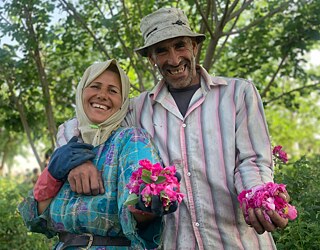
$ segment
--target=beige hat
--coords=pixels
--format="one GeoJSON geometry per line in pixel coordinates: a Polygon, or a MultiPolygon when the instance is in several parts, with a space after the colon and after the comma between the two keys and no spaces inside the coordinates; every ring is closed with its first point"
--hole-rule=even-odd
{"type": "Polygon", "coordinates": [[[145,42],[144,46],[134,50],[141,55],[147,57],[147,48],[150,46],[165,40],[177,37],[187,36],[196,38],[197,43],[199,43],[206,39],[204,34],[193,33],[190,28],[188,20],[186,16],[182,10],[175,8],[162,8],[148,15],[141,20],[140,30],[141,30],[145,42]]]}

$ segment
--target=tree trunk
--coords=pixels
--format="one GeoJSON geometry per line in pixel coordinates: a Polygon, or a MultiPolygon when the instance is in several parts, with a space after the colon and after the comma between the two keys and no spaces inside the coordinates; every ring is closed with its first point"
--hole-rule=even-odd
{"type": "Polygon", "coordinates": [[[19,113],[20,119],[22,124],[28,140],[33,152],[40,167],[41,169],[42,162],[39,155],[37,151],[34,143],[31,136],[31,130],[27,121],[24,109],[24,107],[16,96],[13,89],[14,89],[14,84],[9,80],[7,81],[11,95],[11,98],[15,105],[19,113]]]}
{"type": "Polygon", "coordinates": [[[39,47],[39,43],[35,32],[33,26],[32,20],[32,16],[28,9],[29,8],[24,8],[25,12],[26,22],[31,41],[33,41],[33,45],[32,48],[29,48],[30,52],[35,60],[42,88],[43,95],[44,97],[45,109],[46,115],[48,119],[48,127],[51,143],[53,148],[55,145],[55,140],[57,131],[51,103],[51,99],[50,95],[49,84],[47,80],[47,78],[43,65],[41,58],[41,55],[39,47]]]}

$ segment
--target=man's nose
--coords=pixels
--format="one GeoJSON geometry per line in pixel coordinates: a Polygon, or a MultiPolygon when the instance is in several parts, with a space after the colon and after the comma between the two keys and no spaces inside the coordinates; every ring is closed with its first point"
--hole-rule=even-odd
{"type": "Polygon", "coordinates": [[[179,65],[181,60],[179,54],[180,53],[176,53],[178,52],[174,50],[176,49],[170,49],[169,54],[169,56],[168,63],[173,66],[177,66],[179,65]]]}

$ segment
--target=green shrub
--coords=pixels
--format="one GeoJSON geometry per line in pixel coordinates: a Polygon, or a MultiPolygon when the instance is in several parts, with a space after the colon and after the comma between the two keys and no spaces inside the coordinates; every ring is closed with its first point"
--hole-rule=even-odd
{"type": "Polygon", "coordinates": [[[287,185],[287,189],[292,201],[292,205],[296,206],[298,212],[298,216],[296,220],[289,223],[285,230],[280,230],[273,233],[278,250],[287,249],[307,250],[319,249],[320,243],[320,198],[319,194],[320,190],[320,173],[319,169],[320,163],[320,156],[315,156],[317,157],[307,159],[306,157],[303,157],[294,163],[285,165],[277,165],[275,173],[275,182],[279,183],[283,183],[287,185]]]}
{"type": "MultiPolygon", "coordinates": [[[[275,171],[275,182],[279,183],[283,183],[287,185],[287,189],[291,197],[292,203],[298,209],[298,216],[296,220],[289,222],[288,226],[283,230],[276,231],[273,234],[278,250],[285,250],[289,249],[302,250],[309,249],[307,250],[319,249],[320,243],[320,229],[319,225],[320,217],[320,201],[319,197],[320,185],[320,172],[317,167],[320,166],[320,156],[307,159],[303,157],[299,160],[291,164],[277,164],[275,171]]],[[[22,179],[5,177],[0,179],[0,250],[24,249],[41,250],[51,249],[54,241],[47,239],[44,235],[28,232],[17,210],[17,206],[27,194],[32,187],[30,183],[23,183],[22,179]]]]}
{"type": "Polygon", "coordinates": [[[0,250],[24,249],[41,250],[52,249],[53,241],[46,238],[44,235],[28,232],[19,213],[17,209],[17,205],[23,200],[23,198],[32,187],[29,183],[23,183],[20,178],[0,177],[0,250]]]}

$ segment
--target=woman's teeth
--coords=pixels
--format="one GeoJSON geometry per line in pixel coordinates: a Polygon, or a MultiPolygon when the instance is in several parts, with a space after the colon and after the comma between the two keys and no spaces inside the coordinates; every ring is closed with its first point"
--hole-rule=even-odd
{"type": "Polygon", "coordinates": [[[92,107],[101,109],[106,110],[108,109],[106,106],[98,104],[93,103],[92,106],[92,107]]]}

